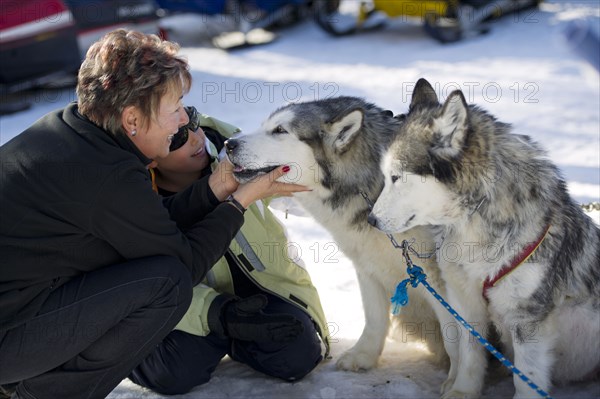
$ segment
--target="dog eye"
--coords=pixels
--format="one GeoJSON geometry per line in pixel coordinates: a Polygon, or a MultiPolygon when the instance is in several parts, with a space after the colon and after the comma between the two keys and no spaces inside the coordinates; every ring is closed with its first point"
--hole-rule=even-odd
{"type": "Polygon", "coordinates": [[[285,134],[288,132],[280,125],[279,125],[271,132],[274,134],[285,134]]]}
{"type": "Polygon", "coordinates": [[[392,175],[391,178],[392,183],[395,183],[399,178],[399,176],[397,175],[392,175]]]}

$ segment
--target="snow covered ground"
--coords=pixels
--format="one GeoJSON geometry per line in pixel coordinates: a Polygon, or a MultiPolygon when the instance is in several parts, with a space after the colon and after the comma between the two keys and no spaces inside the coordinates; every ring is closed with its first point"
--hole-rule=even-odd
{"type": "MultiPolygon", "coordinates": [[[[271,112],[286,102],[319,99],[337,95],[359,96],[397,113],[406,112],[414,83],[423,76],[433,84],[442,99],[455,89],[461,88],[469,101],[479,104],[505,122],[512,123],[516,132],[529,135],[540,142],[563,172],[575,200],[584,203],[600,200],[600,82],[598,72],[567,47],[562,33],[569,21],[588,21],[597,32],[600,18],[600,5],[594,1],[544,3],[539,10],[518,13],[493,24],[491,34],[444,46],[427,37],[418,22],[403,19],[392,21],[385,30],[348,37],[331,38],[310,20],[281,32],[279,40],[269,45],[229,53],[192,44],[192,39],[201,35],[203,19],[194,16],[182,17],[173,25],[185,30],[178,32],[194,76],[194,87],[185,100],[203,112],[228,121],[247,131],[255,128],[271,112]]],[[[355,342],[362,330],[364,320],[359,290],[351,263],[337,248],[328,233],[307,217],[285,216],[279,212],[320,293],[333,335],[332,359],[323,363],[302,381],[290,384],[269,378],[226,358],[218,368],[210,382],[181,397],[186,398],[308,398],[330,399],[353,398],[436,398],[447,371],[438,368],[420,347],[390,340],[386,345],[378,369],[362,373],[341,372],[335,369],[335,359],[355,342]]],[[[7,141],[40,116],[75,99],[74,90],[36,93],[31,110],[0,118],[0,144],[7,141]]],[[[505,398],[513,395],[512,379],[500,368],[493,368],[483,393],[485,398],[505,398]]],[[[556,398],[600,398],[600,382],[585,382],[557,388],[552,392],[556,398]]],[[[126,380],[109,395],[111,399],[161,397],[126,380]]],[[[592,215],[599,224],[600,215],[595,211],[592,215]]]]}

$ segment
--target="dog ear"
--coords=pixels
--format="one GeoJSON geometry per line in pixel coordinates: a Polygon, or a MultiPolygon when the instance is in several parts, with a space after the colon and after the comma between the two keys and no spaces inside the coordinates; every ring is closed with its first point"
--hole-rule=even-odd
{"type": "Polygon", "coordinates": [[[329,127],[329,133],[335,136],[334,144],[335,152],[342,153],[355,136],[356,133],[361,130],[363,119],[363,112],[359,109],[357,109],[347,114],[339,120],[331,123],[329,127]]]}
{"type": "Polygon", "coordinates": [[[440,116],[434,119],[433,127],[434,139],[434,145],[429,149],[430,161],[430,166],[436,179],[443,183],[455,182],[461,162],[454,161],[463,151],[468,130],[468,108],[463,93],[457,90],[451,93],[443,105],[440,116]]]}
{"type": "Polygon", "coordinates": [[[437,96],[433,88],[427,80],[422,78],[417,81],[414,89],[411,101],[409,108],[409,112],[415,109],[416,107],[426,105],[438,105],[439,101],[437,96]]]}
{"type": "Polygon", "coordinates": [[[457,156],[462,151],[468,131],[468,107],[463,94],[459,89],[450,94],[443,106],[440,116],[434,120],[434,133],[440,138],[434,147],[436,154],[445,158],[457,156]]]}

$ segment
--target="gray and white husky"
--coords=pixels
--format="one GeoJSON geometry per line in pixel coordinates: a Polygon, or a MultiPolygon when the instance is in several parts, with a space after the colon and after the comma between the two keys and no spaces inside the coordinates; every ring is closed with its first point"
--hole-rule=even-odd
{"type": "MultiPolygon", "coordinates": [[[[386,235],[368,224],[369,207],[362,195],[361,191],[374,201],[383,187],[383,176],[379,166],[382,154],[402,122],[391,113],[355,97],[337,97],[317,101],[291,104],[277,110],[253,133],[238,135],[226,142],[228,156],[235,166],[235,174],[242,183],[281,164],[290,165],[291,171],[284,177],[290,181],[308,186],[312,191],[295,194],[295,198],[316,220],[329,231],[341,250],[353,261],[362,296],[365,319],[365,327],[357,343],[337,360],[338,368],[355,371],[370,369],[376,365],[390,327],[390,299],[398,282],[408,277],[401,262],[401,252],[394,248],[386,235]]],[[[438,360],[447,359],[440,336],[434,337],[431,331],[439,331],[439,322],[430,305],[435,303],[435,311],[445,317],[445,312],[427,293],[418,288],[406,309],[402,310],[401,323],[393,327],[405,328],[411,337],[423,340],[436,355],[438,360]]],[[[427,227],[418,227],[398,236],[396,240],[413,239],[423,251],[432,251],[434,247],[433,237],[427,227]]],[[[440,281],[439,270],[434,258],[421,262],[433,281],[440,281]]]]}
{"type": "MultiPolygon", "coordinates": [[[[441,106],[431,85],[423,79],[416,84],[407,118],[383,158],[382,168],[385,178],[385,186],[373,209],[369,220],[384,232],[402,232],[422,225],[443,225],[444,238],[437,258],[446,285],[448,302],[469,322],[484,330],[490,321],[497,328],[517,367],[536,384],[547,391],[553,381],[569,381],[594,376],[600,368],[600,230],[569,197],[564,181],[540,148],[527,136],[512,134],[508,125],[500,122],[478,107],[466,104],[462,91],[454,91],[441,106]]],[[[451,362],[449,377],[443,388],[444,397],[476,397],[481,393],[486,365],[484,348],[464,331],[457,347],[448,349],[451,362]]],[[[536,393],[515,375],[516,398],[535,397],[536,393]]]]}

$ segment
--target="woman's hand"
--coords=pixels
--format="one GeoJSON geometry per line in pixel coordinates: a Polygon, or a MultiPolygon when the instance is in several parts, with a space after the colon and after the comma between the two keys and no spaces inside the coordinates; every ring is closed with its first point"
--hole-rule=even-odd
{"type": "Polygon", "coordinates": [[[226,156],[218,164],[212,173],[209,178],[209,185],[215,196],[222,202],[238,188],[239,184],[235,179],[233,173],[233,165],[226,156]]]}
{"type": "Polygon", "coordinates": [[[302,185],[280,182],[276,180],[290,171],[289,166],[280,166],[269,173],[257,177],[250,182],[240,185],[233,194],[236,200],[245,208],[258,200],[276,195],[285,196],[290,196],[296,192],[311,191],[308,187],[302,185]]]}

